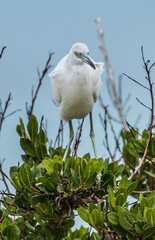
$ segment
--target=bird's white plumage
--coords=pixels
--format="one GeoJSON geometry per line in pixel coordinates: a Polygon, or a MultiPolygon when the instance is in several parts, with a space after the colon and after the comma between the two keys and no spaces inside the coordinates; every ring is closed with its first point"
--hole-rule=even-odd
{"type": "Polygon", "coordinates": [[[88,56],[89,52],[88,48],[85,44],[81,43],[75,43],[72,47],[68,54],[59,62],[55,68],[49,75],[51,79],[53,94],[56,101],[59,106],[59,111],[61,119],[68,121],[72,119],[79,119],[83,118],[92,111],[94,104],[97,100],[99,96],[101,85],[101,76],[103,65],[103,63],[96,63],[89,57],[90,61],[92,61],[96,68],[95,69],[85,62],[81,60],[82,58],[76,56],[76,53],[83,55],[88,56]]]}

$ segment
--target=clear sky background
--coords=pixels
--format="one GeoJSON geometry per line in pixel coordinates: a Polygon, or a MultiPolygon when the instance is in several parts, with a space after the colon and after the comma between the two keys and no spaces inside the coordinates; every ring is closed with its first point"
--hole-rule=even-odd
{"type": "MultiPolygon", "coordinates": [[[[90,56],[96,61],[103,61],[103,57],[99,48],[99,41],[95,23],[95,19],[100,17],[102,21],[103,30],[105,37],[106,45],[116,81],[117,83],[119,75],[124,72],[142,83],[147,85],[141,55],[141,46],[144,46],[145,57],[150,59],[153,63],[155,60],[155,0],[129,0],[131,1],[119,0],[115,1],[109,0],[80,0],[76,1],[66,0],[47,0],[43,1],[39,0],[29,0],[25,1],[21,0],[0,0],[0,50],[5,44],[7,47],[0,62],[0,97],[4,105],[10,91],[13,98],[6,114],[20,108],[22,112],[18,112],[5,120],[0,135],[0,160],[6,159],[3,166],[4,171],[8,173],[9,167],[17,164],[19,160],[20,164],[22,151],[19,145],[19,138],[16,132],[16,126],[19,121],[19,115],[27,124],[27,117],[25,109],[25,102],[31,103],[31,93],[32,85],[35,90],[38,83],[37,67],[41,71],[44,67],[48,57],[49,51],[54,53],[51,63],[54,67],[64,55],[67,54],[73,44],[78,41],[84,42],[88,45],[90,52],[90,56]]],[[[52,100],[53,96],[49,77],[46,75],[38,95],[34,110],[36,116],[40,121],[42,114],[48,121],[48,137],[54,141],[59,127],[59,117],[57,109],[52,100]]],[[[142,129],[148,126],[149,116],[149,112],[140,105],[136,100],[137,97],[146,104],[150,105],[150,99],[147,91],[129,80],[123,76],[122,89],[124,100],[130,92],[132,96],[128,106],[131,106],[131,110],[126,118],[132,126],[138,115],[142,115],[139,124],[139,128],[142,129]]],[[[98,155],[104,158],[108,156],[102,143],[104,136],[104,131],[101,125],[98,113],[104,114],[99,102],[95,106],[93,113],[98,155]]],[[[90,152],[93,157],[93,152],[89,135],[89,117],[85,119],[82,135],[82,141],[79,147],[78,153],[81,157],[85,152],[90,152]]],[[[117,113],[114,109],[108,95],[106,84],[107,75],[104,71],[102,78],[102,86],[101,95],[105,104],[109,106],[109,111],[117,118],[117,113]]],[[[68,139],[68,125],[65,123],[64,142],[64,147],[67,143],[68,139]]],[[[75,131],[78,125],[75,119],[73,123],[75,131]]],[[[115,129],[119,128],[119,125],[115,124],[115,129]]],[[[151,77],[155,77],[154,71],[151,77]]]]}

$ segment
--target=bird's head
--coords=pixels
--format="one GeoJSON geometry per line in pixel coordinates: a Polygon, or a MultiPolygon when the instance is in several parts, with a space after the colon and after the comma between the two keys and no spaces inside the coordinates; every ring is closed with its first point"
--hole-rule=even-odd
{"type": "Polygon", "coordinates": [[[78,42],[74,44],[71,49],[69,53],[69,54],[71,58],[73,63],[74,62],[76,64],[82,64],[86,63],[91,66],[95,71],[96,67],[93,61],[90,57],[89,54],[89,50],[87,46],[83,43],[78,42]]]}

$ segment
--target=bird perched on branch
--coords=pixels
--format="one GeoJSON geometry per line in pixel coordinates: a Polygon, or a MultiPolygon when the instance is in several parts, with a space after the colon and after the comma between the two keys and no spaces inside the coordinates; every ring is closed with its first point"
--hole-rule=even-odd
{"type": "Polygon", "coordinates": [[[59,107],[59,113],[61,119],[69,122],[69,130],[70,128],[69,142],[62,160],[65,160],[74,137],[74,133],[72,125],[72,119],[81,119],[90,114],[90,135],[93,146],[94,153],[96,158],[97,158],[96,148],[95,143],[95,137],[93,127],[92,115],[92,111],[94,104],[97,100],[99,96],[100,92],[101,84],[101,76],[103,69],[104,63],[96,63],[90,58],[89,53],[88,47],[83,43],[77,42],[72,47],[67,55],[62,58],[55,68],[49,75],[51,79],[53,94],[56,101],[59,107]]]}

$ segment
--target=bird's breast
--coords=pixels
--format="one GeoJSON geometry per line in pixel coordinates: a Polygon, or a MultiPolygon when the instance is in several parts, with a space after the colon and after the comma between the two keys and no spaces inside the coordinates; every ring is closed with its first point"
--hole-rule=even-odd
{"type": "Polygon", "coordinates": [[[92,91],[91,87],[91,83],[88,78],[87,79],[84,72],[80,73],[79,71],[76,71],[72,79],[68,79],[68,81],[66,82],[63,90],[62,99],[59,109],[61,118],[67,121],[74,118],[79,119],[84,118],[92,109],[94,105],[93,91],[92,91]]]}

